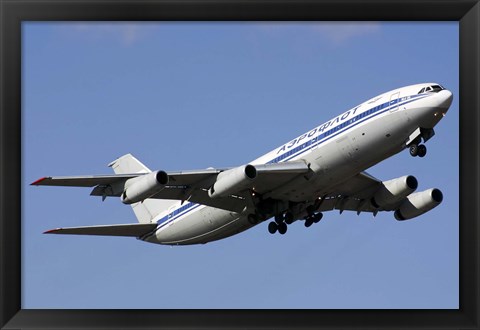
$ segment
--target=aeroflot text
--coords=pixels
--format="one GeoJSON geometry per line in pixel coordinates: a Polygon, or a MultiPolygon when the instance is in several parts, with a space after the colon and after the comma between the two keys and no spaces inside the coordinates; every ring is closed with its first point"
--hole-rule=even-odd
{"type": "Polygon", "coordinates": [[[291,148],[299,143],[306,138],[309,138],[313,136],[318,133],[322,133],[326,129],[333,125],[337,124],[346,120],[351,116],[355,114],[357,110],[360,106],[354,108],[319,126],[295,139],[284,145],[278,149],[277,154],[281,152],[291,148]]]}

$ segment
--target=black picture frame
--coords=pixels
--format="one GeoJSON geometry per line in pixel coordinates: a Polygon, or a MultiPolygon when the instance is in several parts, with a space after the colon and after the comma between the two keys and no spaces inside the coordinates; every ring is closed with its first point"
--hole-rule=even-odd
{"type": "Polygon", "coordinates": [[[228,0],[176,0],[73,1],[34,1],[0,0],[1,27],[0,140],[0,227],[0,263],[0,325],[2,329],[107,328],[137,329],[166,328],[194,329],[199,328],[243,329],[356,328],[460,328],[475,329],[479,327],[479,272],[479,229],[478,225],[479,203],[479,120],[480,6],[477,0],[424,0],[420,1],[398,0],[363,0],[311,1],[303,0],[228,0]],[[95,21],[195,20],[278,21],[326,20],[359,21],[459,21],[460,35],[460,242],[459,250],[460,274],[460,308],[456,310],[203,310],[21,310],[21,181],[21,25],[23,21],[64,21],[68,20],[95,21]]]}

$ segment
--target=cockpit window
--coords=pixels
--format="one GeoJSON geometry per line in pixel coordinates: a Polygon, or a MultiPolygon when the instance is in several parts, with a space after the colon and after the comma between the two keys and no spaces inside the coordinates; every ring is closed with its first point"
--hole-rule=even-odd
{"type": "Polygon", "coordinates": [[[418,93],[419,94],[426,92],[434,92],[436,93],[444,89],[445,88],[440,85],[430,85],[432,86],[425,87],[421,89],[418,93]]]}
{"type": "Polygon", "coordinates": [[[439,85],[435,85],[431,86],[431,87],[433,91],[434,92],[438,92],[444,89],[439,85]]]}

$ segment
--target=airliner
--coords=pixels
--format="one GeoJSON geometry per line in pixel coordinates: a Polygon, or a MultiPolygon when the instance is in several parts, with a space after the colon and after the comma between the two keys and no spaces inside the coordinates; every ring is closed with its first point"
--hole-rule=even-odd
{"type": "Polygon", "coordinates": [[[118,197],[125,204],[131,205],[138,221],[132,224],[102,225],[61,228],[46,231],[47,234],[63,234],[129,236],[147,242],[166,245],[180,245],[203,244],[235,235],[270,219],[267,230],[271,233],[283,235],[294,222],[303,221],[305,228],[321,221],[324,212],[333,210],[371,213],[376,216],[378,212],[392,212],[395,219],[401,221],[412,219],[429,211],[443,202],[443,193],[436,187],[417,193],[418,180],[410,174],[382,182],[364,171],[370,167],[406,149],[414,157],[424,157],[428,151],[425,145],[434,135],[434,127],[446,114],[452,102],[453,94],[438,83],[422,83],[395,89],[372,98],[299,136],[251,162],[235,167],[180,171],[151,170],[129,153],[109,163],[115,174],[106,175],[44,177],[30,184],[36,186],[60,186],[93,187],[91,195],[103,198],[118,197]]]}

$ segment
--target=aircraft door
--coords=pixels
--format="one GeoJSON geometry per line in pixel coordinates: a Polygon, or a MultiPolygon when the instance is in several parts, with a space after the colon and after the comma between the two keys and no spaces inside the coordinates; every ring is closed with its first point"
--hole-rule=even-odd
{"type": "Polygon", "coordinates": [[[389,105],[393,107],[389,110],[390,112],[391,113],[396,111],[399,109],[400,97],[400,92],[399,92],[392,94],[390,98],[390,102],[389,105]]]}
{"type": "Polygon", "coordinates": [[[170,221],[170,220],[172,217],[173,219],[175,209],[177,206],[176,202],[175,204],[174,204],[168,208],[168,220],[166,220],[171,222],[169,223],[168,227],[169,226],[173,225],[173,221],[170,221]]]}

